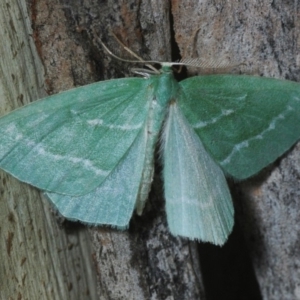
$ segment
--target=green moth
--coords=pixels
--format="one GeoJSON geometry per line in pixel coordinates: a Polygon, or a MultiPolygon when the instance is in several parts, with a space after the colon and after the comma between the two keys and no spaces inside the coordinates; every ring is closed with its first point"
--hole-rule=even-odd
{"type": "Polygon", "coordinates": [[[298,140],[300,135],[300,85],[294,82],[251,76],[220,75],[198,76],[178,82],[174,79],[170,64],[163,64],[159,74],[145,74],[144,78],[128,78],[104,81],[74,89],[37,101],[0,118],[0,167],[20,180],[42,189],[65,218],[95,225],[110,225],[121,229],[127,227],[134,210],[141,214],[150,189],[154,171],[154,152],[157,141],[160,140],[163,165],[163,175],[168,225],[172,234],[220,245],[224,244],[233,227],[233,206],[225,175],[241,180],[252,176],[280,156],[298,140]]]}

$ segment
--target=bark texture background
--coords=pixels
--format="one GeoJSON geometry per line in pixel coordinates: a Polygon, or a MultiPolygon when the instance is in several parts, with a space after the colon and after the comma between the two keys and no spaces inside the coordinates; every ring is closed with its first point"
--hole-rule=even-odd
{"type": "MultiPolygon", "coordinates": [[[[1,248],[0,299],[206,299],[300,299],[299,270],[300,257],[299,246],[300,191],[299,178],[300,167],[299,146],[295,146],[282,158],[253,178],[238,184],[231,183],[236,211],[236,224],[227,244],[222,248],[170,236],[166,224],[160,166],[158,165],[149,201],[142,217],[133,217],[128,231],[120,232],[107,228],[87,228],[74,223],[59,224],[47,202],[37,190],[21,183],[4,173],[0,173],[0,226],[1,248]]],[[[209,62],[223,59],[236,67],[231,72],[265,76],[300,81],[299,1],[214,1],[208,0],[195,1],[47,0],[33,1],[5,0],[0,3],[0,38],[4,42],[0,44],[0,104],[1,114],[43,96],[99,80],[129,76],[130,65],[111,59],[100,46],[99,37],[117,54],[123,57],[127,55],[116,43],[109,32],[116,34],[124,44],[144,58],[162,61],[173,61],[182,57],[198,57],[209,62]]],[[[189,69],[190,75],[200,71],[189,69]]]]}

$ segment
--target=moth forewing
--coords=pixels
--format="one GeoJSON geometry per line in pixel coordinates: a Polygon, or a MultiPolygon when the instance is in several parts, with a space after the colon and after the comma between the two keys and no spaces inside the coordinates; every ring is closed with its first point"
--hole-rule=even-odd
{"type": "Polygon", "coordinates": [[[300,138],[300,83],[261,77],[241,75],[209,75],[207,76],[197,76],[183,80],[179,83],[185,96],[185,101],[180,101],[180,106],[189,123],[193,127],[211,156],[218,162],[226,173],[237,179],[245,179],[256,174],[290,148],[300,138]]]}

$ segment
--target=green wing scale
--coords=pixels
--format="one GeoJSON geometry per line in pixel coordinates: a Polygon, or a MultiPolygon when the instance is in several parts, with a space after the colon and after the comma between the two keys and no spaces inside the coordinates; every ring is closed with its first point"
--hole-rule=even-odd
{"type": "Polygon", "coordinates": [[[118,165],[100,185],[90,192],[84,195],[77,197],[48,192],[47,195],[59,210],[62,215],[71,220],[79,220],[85,223],[94,225],[99,223],[114,226],[120,229],[128,227],[128,225],[134,209],[138,195],[141,178],[144,165],[146,145],[146,135],[141,131],[138,135],[126,154],[118,165]]]}
{"type": "Polygon", "coordinates": [[[300,87],[298,83],[267,78],[250,76],[216,75],[193,77],[180,82],[182,89],[182,99],[180,106],[187,119],[202,141],[206,149],[221,166],[225,172],[237,179],[245,179],[255,174],[272,162],[290,148],[300,138],[300,87]]]}
{"type": "Polygon", "coordinates": [[[121,229],[127,227],[134,210],[141,214],[152,181],[155,146],[160,134],[167,217],[171,233],[192,239],[210,242],[219,245],[224,244],[233,227],[233,206],[225,175],[243,179],[254,175],[289,149],[300,138],[300,85],[294,82],[250,76],[216,75],[191,77],[178,83],[174,78],[169,64],[163,64],[161,73],[140,78],[129,78],[105,81],[78,88],[39,100],[0,118],[0,167],[20,180],[42,189],[62,214],[69,219],[95,225],[110,225],[121,229]]]}
{"type": "Polygon", "coordinates": [[[204,148],[200,140],[182,114],[176,102],[170,106],[169,112],[163,134],[164,168],[163,174],[164,178],[167,217],[170,230],[174,235],[186,236],[192,239],[200,239],[203,241],[208,241],[221,246],[226,240],[233,227],[233,207],[231,197],[224,174],[221,169],[213,160],[204,148]]]}
{"type": "Polygon", "coordinates": [[[48,97],[32,103],[5,116],[0,119],[0,163],[0,167],[20,180],[47,191],[77,196],[86,194],[96,188],[110,173],[122,159],[144,125],[148,111],[147,103],[151,94],[151,89],[147,89],[147,82],[140,78],[133,78],[110,81],[106,81],[82,87],[48,97]]]}

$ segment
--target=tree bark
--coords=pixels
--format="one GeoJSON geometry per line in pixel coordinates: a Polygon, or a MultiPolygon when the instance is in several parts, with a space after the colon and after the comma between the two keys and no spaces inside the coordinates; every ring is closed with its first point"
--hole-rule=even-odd
{"type": "MultiPolygon", "coordinates": [[[[171,236],[166,225],[160,164],[158,164],[152,190],[142,218],[134,215],[128,231],[119,231],[108,228],[90,228],[90,235],[94,248],[92,253],[84,230],[73,229],[71,235],[67,230],[57,228],[56,221],[51,215],[46,201],[40,201],[37,191],[19,183],[7,175],[3,175],[1,190],[1,219],[6,221],[0,232],[7,244],[2,252],[6,255],[4,272],[12,278],[18,278],[17,284],[11,284],[11,279],[3,290],[6,298],[15,297],[20,293],[30,299],[37,299],[39,294],[58,299],[95,299],[95,287],[89,259],[93,254],[94,268],[97,272],[98,299],[209,299],[300,299],[300,294],[297,282],[299,275],[299,254],[297,250],[299,219],[298,194],[299,152],[295,146],[288,154],[250,180],[232,186],[236,211],[236,226],[226,245],[222,248],[171,236]],[[32,260],[27,257],[31,252],[44,260],[32,260]],[[75,239],[73,250],[67,248],[69,238],[75,239]],[[252,273],[249,256],[252,262],[256,277],[252,273]],[[31,281],[25,287],[27,277],[31,281]],[[72,265],[76,259],[78,266],[72,265]],[[78,284],[79,275],[82,281],[78,284]],[[47,268],[39,268],[40,264],[47,268]]],[[[13,20],[1,18],[0,37],[8,32],[23,39],[7,39],[11,42],[0,46],[0,51],[12,56],[1,61],[1,70],[7,67],[2,80],[1,100],[11,104],[5,110],[41,97],[43,84],[40,58],[45,70],[45,89],[50,94],[103,79],[131,76],[129,70],[133,66],[111,58],[100,45],[99,38],[116,54],[122,57],[131,58],[112,37],[111,31],[128,47],[145,60],[172,61],[181,58],[199,57],[209,65],[213,61],[224,62],[230,66],[226,71],[294,80],[299,82],[299,9],[296,1],[206,1],[158,1],[41,0],[28,2],[30,22],[25,7],[5,3],[1,5],[3,16],[9,16],[8,11],[19,16],[13,20]]],[[[196,74],[199,70],[189,69],[190,74],[196,74]]]]}
{"type": "MultiPolygon", "coordinates": [[[[172,10],[174,21],[175,39],[179,46],[181,53],[187,52],[190,56],[217,60],[221,57],[227,58],[235,65],[241,64],[237,71],[255,75],[300,81],[299,60],[300,34],[299,1],[232,1],[191,1],[187,3],[182,1],[173,1],[172,10]]],[[[255,177],[240,184],[235,193],[236,218],[243,232],[263,299],[300,299],[299,277],[300,273],[299,231],[300,227],[299,170],[299,144],[255,177]]]]}
{"type": "MultiPolygon", "coordinates": [[[[1,256],[0,281],[0,299],[96,299],[96,275],[91,263],[91,244],[87,230],[83,228],[68,230],[60,226],[55,219],[48,203],[36,189],[22,183],[1,171],[0,178],[0,218],[1,222],[0,233],[1,240],[0,247],[1,256]]],[[[1,115],[13,109],[28,103],[45,95],[43,84],[44,71],[33,42],[31,25],[27,9],[24,1],[2,1],[0,5],[0,35],[1,39],[0,48],[0,100],[1,115]]]]}

